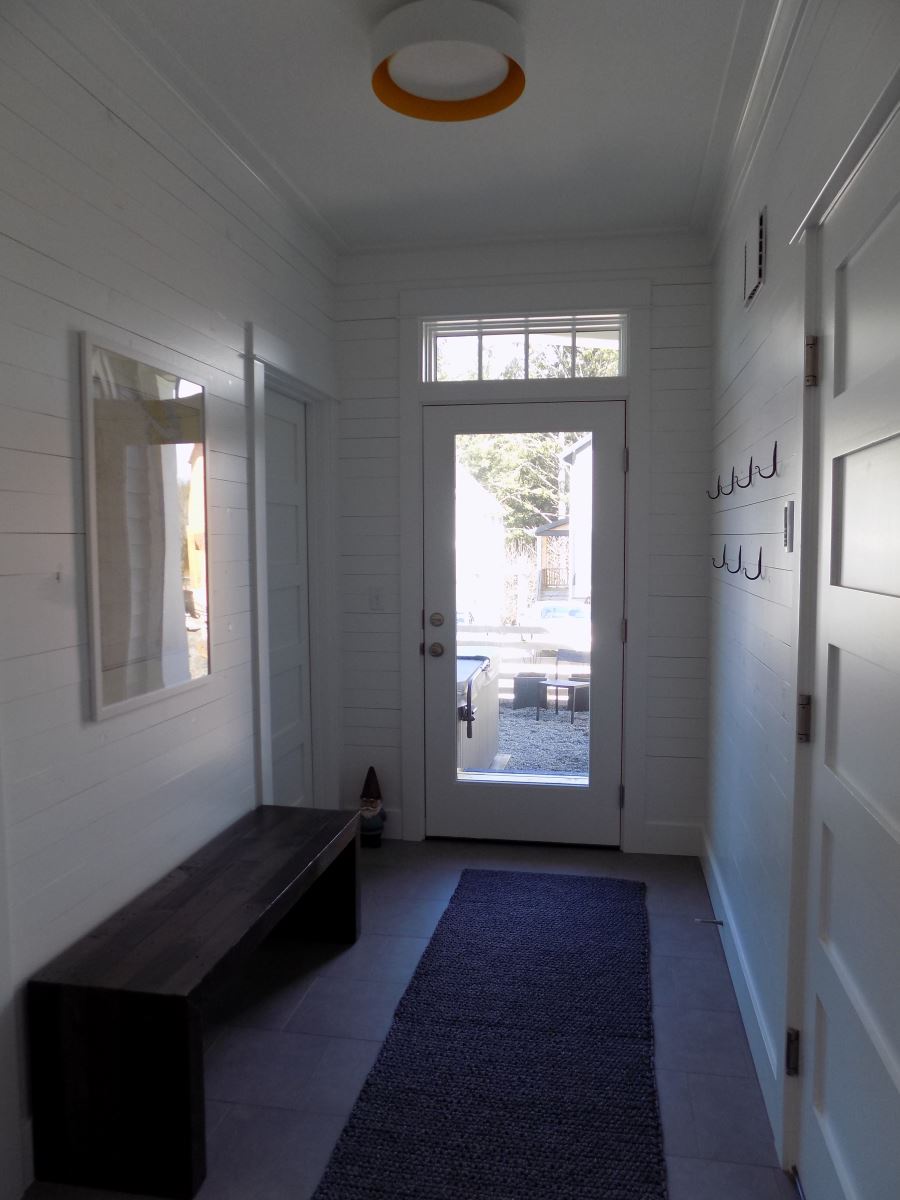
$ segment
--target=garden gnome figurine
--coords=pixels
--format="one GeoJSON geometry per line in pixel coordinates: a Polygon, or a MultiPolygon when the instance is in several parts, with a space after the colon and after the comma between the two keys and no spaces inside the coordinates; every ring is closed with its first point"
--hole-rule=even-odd
{"type": "Polygon", "coordinates": [[[361,841],[363,846],[378,847],[381,843],[382,833],[386,820],[379,783],[374,767],[369,766],[361,793],[361,841]]]}

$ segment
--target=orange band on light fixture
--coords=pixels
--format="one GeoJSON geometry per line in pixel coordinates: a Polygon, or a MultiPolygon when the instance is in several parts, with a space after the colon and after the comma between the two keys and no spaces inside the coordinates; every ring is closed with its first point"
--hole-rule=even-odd
{"type": "Polygon", "coordinates": [[[482,118],[501,111],[514,103],[521,95],[525,87],[525,71],[512,59],[507,56],[508,74],[501,84],[483,95],[461,100],[437,100],[418,96],[402,88],[394,81],[389,72],[387,58],[377,65],[372,77],[372,87],[379,100],[389,108],[404,115],[424,120],[444,122],[457,122],[482,118]]]}

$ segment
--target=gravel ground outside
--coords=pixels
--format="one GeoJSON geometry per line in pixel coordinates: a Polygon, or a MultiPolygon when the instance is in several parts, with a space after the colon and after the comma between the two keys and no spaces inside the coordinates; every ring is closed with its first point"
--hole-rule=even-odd
{"type": "Polygon", "coordinates": [[[536,722],[534,707],[513,710],[512,700],[501,700],[499,707],[499,753],[511,755],[504,771],[552,774],[588,774],[589,712],[576,713],[574,725],[570,724],[570,714],[561,700],[559,715],[552,710],[541,710],[540,720],[536,722]]]}

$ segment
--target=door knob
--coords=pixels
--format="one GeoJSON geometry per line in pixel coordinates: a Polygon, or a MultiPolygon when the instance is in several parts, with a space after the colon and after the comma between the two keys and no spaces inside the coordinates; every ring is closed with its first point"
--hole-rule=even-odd
{"type": "Polygon", "coordinates": [[[430,644],[429,653],[432,657],[441,657],[444,653],[444,646],[438,642],[434,642],[430,644]]]}
{"type": "Polygon", "coordinates": [[[438,627],[443,625],[444,621],[444,617],[442,613],[438,612],[432,612],[429,619],[432,626],[438,627]]]}

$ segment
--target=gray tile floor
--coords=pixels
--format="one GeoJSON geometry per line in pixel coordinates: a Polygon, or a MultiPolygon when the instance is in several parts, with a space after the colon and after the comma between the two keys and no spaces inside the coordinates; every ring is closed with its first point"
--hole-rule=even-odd
{"type": "MultiPolygon", "coordinates": [[[[795,1193],[778,1166],[770,1131],[715,926],[695,924],[694,918],[713,915],[696,859],[625,855],[601,850],[447,842],[385,843],[380,849],[363,851],[363,933],[353,948],[310,946],[298,958],[295,947],[274,941],[262,946],[239,983],[223,996],[207,1038],[206,1069],[209,1173],[199,1200],[305,1200],[311,1195],[390,1024],[392,1013],[465,866],[607,874],[647,881],[650,916],[657,1073],[672,1200],[790,1200],[795,1193]]],[[[35,1184],[27,1200],[111,1200],[113,1193],[35,1184]]]]}

